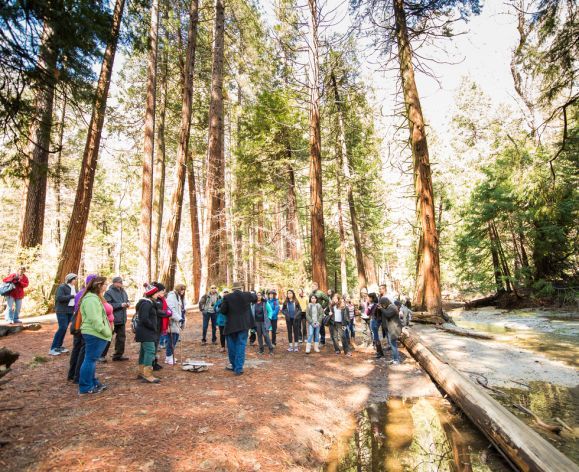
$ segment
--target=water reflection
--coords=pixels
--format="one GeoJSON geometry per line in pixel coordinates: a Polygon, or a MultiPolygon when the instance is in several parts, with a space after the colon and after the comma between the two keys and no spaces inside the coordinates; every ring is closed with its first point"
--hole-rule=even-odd
{"type": "Polygon", "coordinates": [[[415,471],[419,472],[466,471],[505,471],[510,470],[507,465],[489,444],[485,437],[465,418],[451,411],[451,406],[447,401],[437,398],[406,399],[400,398],[391,398],[386,403],[371,404],[356,417],[356,428],[348,437],[338,442],[326,467],[327,472],[378,472],[415,471]]]}

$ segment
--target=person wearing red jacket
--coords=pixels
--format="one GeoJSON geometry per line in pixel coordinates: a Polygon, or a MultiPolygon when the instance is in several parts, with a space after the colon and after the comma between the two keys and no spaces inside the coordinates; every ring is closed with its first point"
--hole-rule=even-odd
{"type": "Polygon", "coordinates": [[[24,289],[30,284],[25,274],[26,268],[21,266],[17,272],[12,274],[3,279],[3,282],[12,283],[16,287],[6,294],[6,298],[7,308],[5,314],[5,321],[13,324],[20,323],[19,316],[22,305],[22,300],[25,296],[24,289]]]}

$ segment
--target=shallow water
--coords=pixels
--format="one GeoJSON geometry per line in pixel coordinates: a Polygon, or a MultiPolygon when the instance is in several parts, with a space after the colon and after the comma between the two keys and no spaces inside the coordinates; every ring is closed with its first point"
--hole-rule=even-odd
{"type": "Polygon", "coordinates": [[[579,386],[568,388],[544,382],[528,382],[528,388],[522,388],[500,389],[509,396],[504,397],[492,395],[501,403],[550,442],[558,449],[579,465],[579,428],[575,427],[579,424],[579,386]],[[575,430],[574,434],[564,430],[559,434],[552,433],[537,426],[531,417],[513,408],[511,404],[519,404],[532,411],[543,421],[549,424],[558,425],[555,418],[559,418],[575,430]]]}
{"type": "Polygon", "coordinates": [[[325,468],[326,472],[386,472],[406,471],[427,472],[460,471],[464,470],[501,472],[511,470],[505,461],[468,419],[461,414],[456,412],[449,402],[440,398],[424,398],[416,399],[390,398],[387,402],[371,404],[356,416],[355,429],[337,443],[330,456],[331,458],[325,468]]]}

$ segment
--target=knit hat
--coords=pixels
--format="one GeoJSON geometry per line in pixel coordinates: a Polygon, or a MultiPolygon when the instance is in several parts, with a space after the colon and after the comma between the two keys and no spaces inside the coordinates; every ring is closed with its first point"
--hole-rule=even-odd
{"type": "Polygon", "coordinates": [[[162,291],[166,290],[166,286],[159,282],[152,282],[151,285],[155,287],[157,287],[158,291],[162,291]]]}
{"type": "Polygon", "coordinates": [[[147,285],[145,289],[145,293],[143,294],[147,297],[150,297],[156,293],[160,292],[159,288],[153,285],[147,285]]]}
{"type": "Polygon", "coordinates": [[[65,279],[65,283],[67,283],[67,284],[78,278],[78,276],[77,275],[73,273],[70,273],[66,275],[65,279]]]}
{"type": "Polygon", "coordinates": [[[112,283],[122,283],[123,281],[122,277],[118,276],[117,276],[112,279],[112,283]]]}

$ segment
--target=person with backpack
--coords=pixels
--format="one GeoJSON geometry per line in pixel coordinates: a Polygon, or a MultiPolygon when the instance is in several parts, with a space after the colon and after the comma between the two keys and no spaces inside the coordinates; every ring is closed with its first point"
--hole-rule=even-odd
{"type": "Polygon", "coordinates": [[[392,353],[392,360],[388,362],[395,365],[400,364],[400,357],[397,345],[397,341],[402,331],[402,324],[400,318],[399,311],[396,305],[392,304],[387,297],[380,297],[380,304],[377,311],[377,316],[382,320],[382,324],[387,327],[387,337],[392,353]]]}
{"type": "Polygon", "coordinates": [[[225,343],[225,336],[224,332],[227,319],[225,315],[221,312],[220,308],[224,297],[229,293],[229,290],[225,289],[224,288],[221,298],[216,302],[215,306],[215,310],[217,314],[216,319],[216,323],[218,327],[219,331],[219,339],[221,348],[221,352],[226,352],[225,343]]]}
{"type": "Polygon", "coordinates": [[[7,306],[5,314],[5,321],[12,324],[20,324],[19,316],[22,306],[23,299],[25,295],[24,290],[29,285],[29,281],[26,275],[25,276],[26,267],[20,267],[18,271],[9,275],[3,279],[4,284],[8,290],[2,293],[5,297],[7,306]]]}
{"type": "Polygon", "coordinates": [[[71,322],[71,328],[70,330],[73,337],[73,347],[70,355],[69,364],[69,369],[67,379],[77,384],[79,383],[80,369],[84,360],[85,352],[85,347],[80,328],[82,319],[79,313],[80,302],[89,284],[98,275],[94,274],[90,274],[86,277],[84,286],[75,296],[74,300],[73,315],[71,322]]]}
{"type": "Polygon", "coordinates": [[[160,324],[158,298],[164,295],[164,291],[155,285],[150,285],[146,287],[144,295],[136,304],[136,316],[133,321],[135,329],[135,341],[140,343],[137,377],[148,383],[159,383],[161,380],[153,375],[153,367],[156,357],[156,350],[160,335],[160,324]]]}
{"type": "Polygon", "coordinates": [[[301,308],[294,291],[290,289],[286,293],[286,298],[282,306],[282,310],[281,310],[285,317],[287,327],[288,341],[289,345],[288,352],[299,352],[298,341],[300,333],[301,315],[301,308]]]}
{"type": "Polygon", "coordinates": [[[76,286],[77,274],[70,273],[65,277],[65,281],[57,287],[55,298],[55,310],[58,324],[58,328],[54,335],[50,350],[48,355],[56,356],[70,351],[62,346],[69,325],[73,316],[74,310],[76,291],[76,286]]]}
{"type": "Polygon", "coordinates": [[[270,310],[269,306],[265,300],[263,293],[259,292],[256,295],[256,302],[251,305],[251,310],[255,327],[256,335],[259,347],[259,353],[264,354],[264,340],[269,350],[269,354],[273,356],[274,349],[269,334],[271,323],[268,310],[270,310]]]}
{"type": "Polygon", "coordinates": [[[110,323],[107,317],[103,301],[103,296],[106,289],[106,277],[95,277],[88,285],[80,303],[81,327],[81,331],[85,346],[85,356],[80,370],[79,385],[79,394],[82,395],[100,393],[107,388],[97,380],[96,373],[96,364],[107,344],[112,339],[112,331],[110,323]]]}
{"type": "MultiPolygon", "coordinates": [[[[126,333],[127,311],[130,305],[128,296],[123,286],[123,279],[118,276],[112,279],[112,283],[105,293],[104,298],[113,307],[114,323],[113,334],[115,337],[114,353],[112,357],[112,361],[126,361],[130,359],[124,355],[126,339],[126,333]]],[[[110,343],[102,354],[101,362],[106,360],[110,343]]]]}
{"type": "Polygon", "coordinates": [[[320,353],[319,345],[320,327],[323,325],[324,311],[315,294],[310,295],[310,302],[307,307],[306,311],[306,315],[308,326],[308,336],[306,346],[306,354],[311,353],[312,341],[314,342],[314,350],[316,353],[320,353]]]}
{"type": "Polygon", "coordinates": [[[199,309],[202,313],[203,317],[202,338],[202,344],[207,345],[207,333],[209,322],[211,322],[212,336],[212,344],[216,344],[217,340],[216,333],[217,330],[215,305],[221,297],[217,291],[217,286],[212,285],[209,292],[201,297],[199,301],[199,309]]]}
{"type": "Polygon", "coordinates": [[[277,297],[277,293],[275,289],[273,289],[268,292],[268,298],[267,302],[268,308],[268,314],[271,324],[270,328],[272,345],[276,348],[277,332],[278,317],[280,310],[280,306],[279,301],[277,297]]]}

